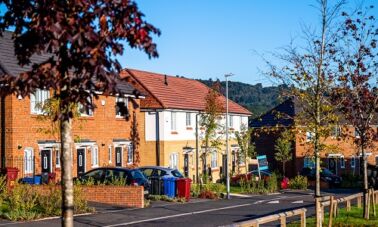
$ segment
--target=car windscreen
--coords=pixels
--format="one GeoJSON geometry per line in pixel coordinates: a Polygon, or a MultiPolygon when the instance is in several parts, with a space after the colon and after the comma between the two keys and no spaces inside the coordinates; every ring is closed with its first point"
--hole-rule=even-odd
{"type": "Polygon", "coordinates": [[[131,173],[132,178],[135,179],[145,179],[145,178],[141,171],[139,170],[132,170],[131,173]]]}
{"type": "Polygon", "coordinates": [[[184,177],[178,170],[174,170],[171,172],[173,176],[179,178],[183,178],[184,177]]]}

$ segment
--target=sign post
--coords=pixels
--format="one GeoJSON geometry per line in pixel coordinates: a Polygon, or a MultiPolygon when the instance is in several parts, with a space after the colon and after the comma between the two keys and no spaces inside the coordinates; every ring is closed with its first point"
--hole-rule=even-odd
{"type": "Polygon", "coordinates": [[[268,170],[268,163],[266,155],[260,155],[262,156],[257,156],[258,170],[259,176],[260,181],[261,179],[261,172],[259,171],[264,170],[268,170]]]}

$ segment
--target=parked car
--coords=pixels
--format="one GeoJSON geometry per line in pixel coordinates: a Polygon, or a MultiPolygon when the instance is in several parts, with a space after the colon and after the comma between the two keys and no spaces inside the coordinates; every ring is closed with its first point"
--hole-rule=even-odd
{"type": "Polygon", "coordinates": [[[139,170],[141,170],[145,177],[146,176],[147,178],[154,177],[169,177],[180,178],[184,178],[183,174],[181,174],[181,172],[176,169],[169,168],[165,167],[155,166],[143,166],[145,167],[140,167],[139,170]]]}
{"type": "MultiPolygon", "coordinates": [[[[341,177],[336,175],[328,169],[323,167],[321,169],[320,175],[320,179],[323,181],[328,183],[331,187],[334,186],[338,187],[341,183],[342,179],[341,177]]],[[[305,176],[310,180],[315,180],[316,176],[315,175],[315,168],[303,168],[300,174],[300,175],[305,176]]]]}
{"type": "MultiPolygon", "coordinates": [[[[241,179],[242,179],[245,181],[253,179],[258,180],[259,178],[259,174],[258,170],[254,170],[244,174],[239,174],[232,177],[231,178],[231,184],[235,184],[233,185],[239,184],[241,179]]],[[[270,171],[268,170],[262,170],[260,171],[261,177],[262,179],[266,180],[272,175],[270,171]]]]}
{"type": "Polygon", "coordinates": [[[97,168],[89,171],[75,179],[83,182],[87,181],[91,178],[94,182],[94,184],[106,184],[112,181],[116,180],[125,179],[127,185],[144,186],[145,195],[148,191],[150,186],[148,180],[144,175],[139,169],[118,168],[110,167],[104,167],[100,168],[97,168]]]}

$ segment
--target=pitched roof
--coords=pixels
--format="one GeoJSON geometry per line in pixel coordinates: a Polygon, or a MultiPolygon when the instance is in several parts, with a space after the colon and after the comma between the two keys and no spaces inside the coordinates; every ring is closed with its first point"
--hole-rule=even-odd
{"type": "MultiPolygon", "coordinates": [[[[35,54],[30,57],[31,64],[22,66],[19,65],[17,58],[15,54],[14,46],[14,42],[12,38],[13,33],[8,31],[4,31],[0,37],[0,76],[6,74],[12,76],[17,76],[24,72],[29,71],[32,69],[33,64],[37,64],[41,63],[46,60],[52,56],[51,54],[35,54]]],[[[117,80],[116,89],[126,94],[141,94],[134,87],[125,81],[121,80],[117,80]]]]}
{"type": "MultiPolygon", "coordinates": [[[[160,103],[162,108],[167,109],[176,109],[189,110],[204,111],[206,105],[205,98],[210,88],[196,80],[179,77],[169,76],[162,74],[132,69],[125,69],[125,71],[146,89],[148,93],[156,99],[160,103]],[[165,77],[167,81],[165,82],[165,77]]],[[[229,112],[237,114],[251,115],[251,112],[229,99],[229,112]]],[[[226,98],[221,95],[221,100],[226,107],[226,98]]]]}
{"type": "Polygon", "coordinates": [[[250,127],[257,127],[255,128],[264,127],[270,127],[279,125],[282,126],[289,127],[287,126],[292,126],[294,123],[294,118],[298,110],[298,106],[295,101],[292,100],[294,99],[289,98],[266,113],[259,117],[251,120],[249,124],[250,127]]]}

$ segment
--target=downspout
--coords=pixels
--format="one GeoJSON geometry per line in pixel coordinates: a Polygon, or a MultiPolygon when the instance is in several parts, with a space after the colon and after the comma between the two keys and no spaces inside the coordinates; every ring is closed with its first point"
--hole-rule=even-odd
{"type": "Polygon", "coordinates": [[[5,168],[5,132],[5,96],[1,96],[0,106],[1,110],[0,109],[1,125],[1,161],[1,168],[5,168]]]}
{"type": "Polygon", "coordinates": [[[160,135],[159,118],[159,113],[160,112],[156,111],[156,115],[155,119],[156,125],[155,131],[156,129],[156,165],[159,166],[160,166],[160,135]]]}

